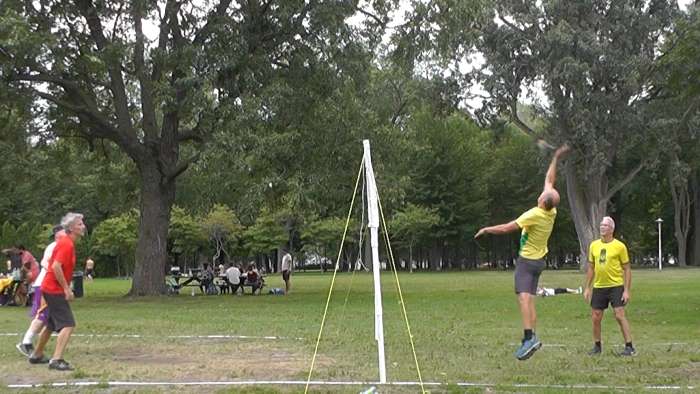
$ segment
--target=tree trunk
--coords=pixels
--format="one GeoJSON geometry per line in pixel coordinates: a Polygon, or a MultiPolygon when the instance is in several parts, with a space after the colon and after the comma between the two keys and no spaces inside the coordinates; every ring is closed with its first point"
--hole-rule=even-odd
{"type": "Polygon", "coordinates": [[[674,208],[674,235],[676,239],[678,247],[678,263],[681,268],[687,266],[687,259],[688,233],[690,229],[690,219],[691,215],[690,194],[688,188],[688,179],[680,179],[672,174],[674,168],[669,166],[669,182],[674,208]]]}
{"type": "Polygon", "coordinates": [[[132,286],[129,294],[133,296],[158,295],[166,293],[164,269],[167,257],[167,239],[171,208],[174,202],[175,194],[175,180],[164,182],[164,178],[159,170],[155,159],[150,162],[140,166],[141,192],[139,234],[136,250],[136,264],[132,286]]]}
{"type": "Polygon", "coordinates": [[[604,197],[607,192],[607,180],[604,174],[599,174],[591,175],[587,181],[582,180],[576,172],[575,168],[567,163],[565,170],[567,189],[567,196],[569,201],[571,214],[572,219],[575,225],[580,248],[580,270],[586,271],[588,266],[588,250],[590,243],[598,237],[599,233],[599,223],[606,214],[607,204],[607,199],[604,197]]]}
{"type": "Polygon", "coordinates": [[[438,243],[438,241],[435,241],[431,247],[429,251],[429,266],[431,271],[437,271],[439,270],[440,262],[440,251],[438,243]]]}

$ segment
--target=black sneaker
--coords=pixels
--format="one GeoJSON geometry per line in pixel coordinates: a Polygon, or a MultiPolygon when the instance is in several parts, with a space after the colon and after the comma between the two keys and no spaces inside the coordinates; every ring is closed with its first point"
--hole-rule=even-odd
{"type": "Polygon", "coordinates": [[[32,364],[44,364],[49,363],[49,359],[44,356],[43,355],[39,357],[32,355],[30,355],[28,359],[29,363],[32,364]]]}
{"type": "Polygon", "coordinates": [[[601,354],[602,350],[603,349],[599,346],[597,346],[593,345],[595,346],[588,352],[588,355],[592,356],[601,354]]]}
{"type": "Polygon", "coordinates": [[[636,350],[632,347],[626,346],[624,350],[620,353],[618,354],[621,356],[635,356],[636,354],[636,350]]]}
{"type": "Polygon", "coordinates": [[[22,354],[27,357],[30,357],[34,349],[32,344],[30,343],[31,344],[18,343],[16,346],[17,350],[22,354]]]}
{"type": "Polygon", "coordinates": [[[71,371],[74,369],[69,363],[62,359],[59,359],[55,360],[51,360],[48,365],[49,369],[57,370],[62,371],[71,371]]]}

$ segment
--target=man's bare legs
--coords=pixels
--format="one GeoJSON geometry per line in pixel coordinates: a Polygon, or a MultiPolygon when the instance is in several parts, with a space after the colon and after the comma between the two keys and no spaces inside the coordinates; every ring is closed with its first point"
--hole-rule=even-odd
{"type": "Polygon", "coordinates": [[[52,360],[58,360],[63,358],[63,353],[69,341],[71,335],[75,327],[65,327],[59,332],[56,343],[56,347],[53,354],[52,360]]]}
{"type": "Polygon", "coordinates": [[[531,294],[524,292],[517,294],[519,307],[520,309],[523,326],[525,330],[529,329],[534,331],[536,327],[536,319],[535,298],[531,294]]]}
{"type": "Polygon", "coordinates": [[[41,359],[44,354],[44,349],[49,340],[51,335],[51,332],[45,325],[39,336],[39,341],[38,339],[37,345],[29,359],[41,359]]]}

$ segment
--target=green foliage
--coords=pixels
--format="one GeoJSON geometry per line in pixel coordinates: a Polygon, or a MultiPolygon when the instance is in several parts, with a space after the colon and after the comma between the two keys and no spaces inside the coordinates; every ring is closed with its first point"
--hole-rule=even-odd
{"type": "Polygon", "coordinates": [[[460,115],[453,115],[445,119],[433,117],[430,113],[423,111],[414,115],[409,127],[414,146],[413,150],[409,153],[408,172],[412,181],[412,197],[409,202],[437,210],[440,220],[432,233],[433,239],[454,242],[471,237],[482,220],[486,218],[486,209],[488,202],[487,191],[485,182],[487,173],[484,165],[487,161],[487,134],[478,128],[474,123],[460,115]]]}
{"type": "MultiPolygon", "coordinates": [[[[91,142],[105,140],[111,141],[134,162],[141,188],[141,201],[158,209],[142,209],[140,241],[137,255],[142,269],[137,270],[134,294],[151,294],[163,288],[161,275],[148,275],[149,271],[161,273],[166,260],[164,248],[148,249],[148,245],[157,242],[168,233],[161,215],[170,213],[176,191],[176,179],[199,158],[216,133],[232,134],[233,126],[249,115],[262,122],[279,121],[274,102],[285,96],[281,94],[267,95],[267,87],[283,92],[287,82],[308,76],[323,76],[332,79],[337,75],[356,77],[359,82],[387,24],[386,15],[397,6],[397,0],[367,2],[375,17],[359,25],[349,26],[349,18],[361,11],[356,4],[345,2],[210,3],[169,2],[160,8],[154,3],[120,1],[37,4],[12,1],[0,11],[0,74],[4,90],[30,93],[49,110],[40,117],[56,135],[62,137],[79,135],[91,142]],[[149,41],[142,29],[150,24],[159,30],[157,42],[149,41]]],[[[205,207],[228,202],[210,198],[205,207]]],[[[322,79],[316,86],[316,92],[328,87],[322,79]]],[[[285,198],[296,209],[299,198],[285,198]]],[[[270,198],[276,201],[282,193],[275,193],[270,198]]],[[[248,212],[253,223],[255,209],[248,212]]],[[[197,190],[208,197],[206,190],[197,190]]],[[[297,188],[296,197],[303,196],[297,188]]]]}
{"type": "Polygon", "coordinates": [[[94,230],[92,234],[92,252],[99,255],[113,258],[111,259],[117,266],[117,271],[121,273],[121,268],[125,269],[125,273],[132,272],[134,267],[134,255],[137,239],[137,227],[139,214],[137,210],[132,210],[117,216],[109,218],[101,222],[94,230]]]}
{"type": "MultiPolygon", "coordinates": [[[[171,186],[176,181],[155,178],[186,168],[165,200],[175,200],[168,231],[169,257],[192,259],[224,253],[239,257],[268,252],[284,244],[333,255],[340,238],[362,156],[362,139],[371,140],[374,169],[383,206],[402,247],[414,243],[422,251],[440,249],[444,259],[476,259],[471,238],[479,226],[511,220],[535,202],[549,157],[536,149],[530,138],[507,122],[515,117],[552,143],[572,142],[570,191],[587,194],[567,210],[568,196],[561,187],[563,202],[549,246],[553,254],[563,255],[576,249],[576,214],[609,210],[620,216],[629,242],[645,252],[655,244],[647,220],[650,210],[672,223],[671,195],[655,184],[669,176],[679,186],[698,173],[698,9],[680,16],[668,1],[647,6],[626,0],[621,2],[415,1],[405,23],[395,26],[390,55],[380,44],[387,15],[397,1],[339,2],[283,3],[262,9],[254,3],[235,6],[215,18],[210,3],[201,9],[187,1],[175,3],[177,19],[149,4],[117,1],[93,4],[96,17],[114,22],[114,31],[102,46],[95,43],[80,3],[55,3],[43,9],[34,3],[4,0],[0,18],[0,168],[1,207],[2,243],[35,243],[38,251],[46,244],[45,230],[34,224],[55,222],[68,210],[84,213],[93,234],[79,244],[81,256],[94,251],[119,266],[132,262],[133,240],[118,240],[107,234],[123,230],[136,235],[135,218],[121,214],[139,207],[140,182],[143,168],[158,169],[152,181],[171,186]],[[150,78],[139,80],[133,11],[165,29],[167,45],[145,44],[143,71],[150,78]],[[479,127],[464,111],[472,82],[480,82],[489,96],[476,118],[490,128],[479,127]],[[642,161],[655,170],[628,190],[619,188],[642,161]],[[376,14],[351,27],[345,23],[364,4],[376,14]],[[477,48],[487,61],[468,71],[463,67],[477,48]],[[123,78],[125,102],[120,104],[117,74],[123,78]],[[173,27],[179,27],[183,40],[175,40],[173,27]],[[521,105],[525,94],[534,105],[521,105]],[[124,125],[125,134],[112,133],[124,125]]],[[[488,250],[512,255],[511,238],[493,240],[488,250]]],[[[357,223],[353,221],[347,242],[355,242],[357,223]]]]}
{"type": "Polygon", "coordinates": [[[661,59],[659,63],[667,73],[666,87],[673,91],[681,92],[681,98],[689,104],[693,103],[697,105],[697,101],[700,96],[700,66],[697,61],[700,56],[700,8],[696,4],[689,6],[689,12],[679,19],[677,28],[668,36],[668,46],[665,57],[661,59]]]}
{"type": "Polygon", "coordinates": [[[238,219],[233,211],[225,205],[216,204],[203,220],[201,224],[202,231],[210,241],[214,244],[215,252],[215,257],[218,257],[222,252],[228,255],[227,251],[230,247],[235,245],[242,235],[243,228],[240,224],[238,219]]]}
{"type": "Polygon", "coordinates": [[[304,226],[301,232],[301,239],[304,244],[303,251],[320,255],[331,259],[335,262],[338,254],[338,249],[345,233],[345,239],[344,250],[351,249],[357,242],[358,235],[356,231],[358,227],[358,221],[351,219],[349,223],[345,218],[331,217],[310,221],[304,226]]]}
{"type": "Polygon", "coordinates": [[[658,37],[672,26],[674,9],[669,3],[661,2],[647,9],[640,3],[624,1],[601,4],[594,2],[547,2],[525,6],[519,1],[500,2],[497,18],[483,29],[483,48],[488,66],[483,76],[485,85],[492,98],[485,110],[496,116],[506,112],[515,117],[515,105],[521,94],[521,88],[530,87],[536,81],[541,81],[549,103],[539,105],[539,114],[547,120],[547,134],[552,143],[567,141],[575,146],[581,153],[577,158],[577,167],[583,179],[599,182],[600,175],[617,180],[627,174],[629,155],[640,161],[649,131],[647,100],[641,100],[654,75],[649,71],[658,55],[661,43],[658,37]]]}
{"type": "Polygon", "coordinates": [[[428,208],[419,206],[409,203],[405,208],[395,213],[388,225],[390,234],[394,240],[398,240],[400,244],[410,248],[419,243],[424,243],[431,238],[430,236],[435,226],[439,225],[440,219],[436,208],[428,208]]]}
{"type": "Polygon", "coordinates": [[[289,241],[288,234],[281,220],[275,215],[264,209],[256,220],[254,224],[247,228],[243,233],[244,247],[253,254],[268,254],[274,249],[282,246],[289,241]]]}
{"type": "Polygon", "coordinates": [[[171,216],[168,236],[171,247],[170,252],[176,255],[192,255],[205,245],[207,240],[206,235],[203,231],[200,224],[193,216],[189,214],[182,207],[174,206],[171,212],[171,216]]]}
{"type": "Polygon", "coordinates": [[[52,226],[36,224],[25,222],[15,226],[7,220],[0,227],[0,249],[15,247],[21,245],[25,247],[36,257],[40,258],[46,245],[48,244],[47,240],[52,226]],[[45,231],[46,226],[49,226],[49,231],[45,231]]]}

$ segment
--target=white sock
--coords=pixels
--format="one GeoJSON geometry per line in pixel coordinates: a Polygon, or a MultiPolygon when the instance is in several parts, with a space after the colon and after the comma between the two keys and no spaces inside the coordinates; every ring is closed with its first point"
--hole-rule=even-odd
{"type": "Polygon", "coordinates": [[[30,328],[25,334],[24,338],[22,342],[24,344],[28,345],[32,344],[32,340],[35,335],[31,330],[30,328]]]}

